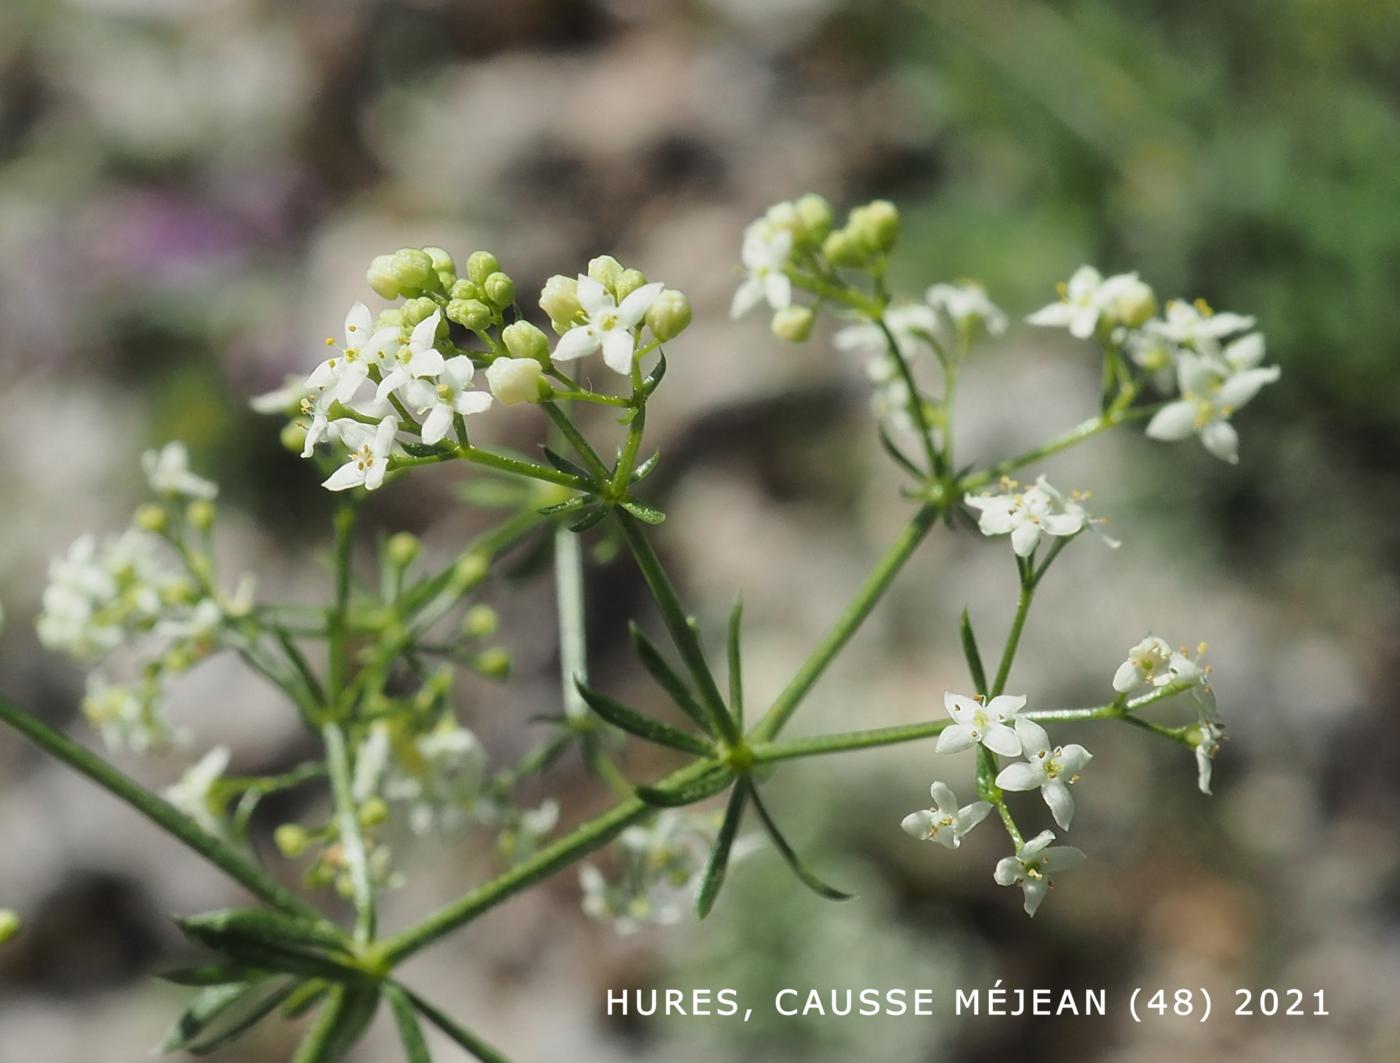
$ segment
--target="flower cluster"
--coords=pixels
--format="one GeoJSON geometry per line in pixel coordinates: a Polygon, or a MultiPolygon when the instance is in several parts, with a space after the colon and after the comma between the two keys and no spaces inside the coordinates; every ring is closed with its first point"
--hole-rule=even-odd
{"type": "Polygon", "coordinates": [[[367,279],[381,297],[404,301],[375,315],[363,302],[355,302],[345,318],[343,343],[326,340],[333,351],[304,379],[252,400],[257,411],[291,413],[296,429],[288,438],[310,459],[321,442],[339,443],[347,457],[323,482],[327,490],[376,489],[403,459],[439,456],[455,445],[468,446],[467,418],[488,410],[495,401],[507,406],[542,402],[557,394],[552,379],[570,395],[579,391],[562,367],[599,351],[606,366],[630,380],[640,360],[689,326],[691,312],[687,297],[604,255],[592,260],[584,274],[549,277],[538,301],[558,338],[552,351],[547,333],[521,316],[514,282],[489,251],[474,251],[459,278],[453,258],[441,248],[405,248],[372,261],[367,279]],[[474,385],[477,370],[484,368],[486,391],[474,385]]]}
{"type": "Polygon", "coordinates": [[[610,923],[618,934],[629,935],[647,925],[667,925],[677,923],[689,908],[708,849],[715,839],[712,825],[699,817],[668,809],[656,815],[648,825],[627,828],[619,838],[621,866],[615,879],[609,880],[595,865],[587,864],[580,868],[579,879],[583,894],[583,909],[591,918],[610,923]]]}
{"type": "MultiPolygon", "coordinates": [[[[1097,338],[1118,368],[1124,355],[1149,378],[1159,391],[1178,394],[1159,408],[1147,426],[1147,436],[1164,441],[1179,441],[1197,434],[1210,454],[1230,463],[1238,462],[1239,437],[1231,422],[1232,415],[1256,396],[1262,387],[1279,379],[1279,367],[1262,365],[1266,347],[1263,335],[1252,330],[1256,319],[1233,313],[1214,313],[1205,301],[1169,300],[1161,317],[1155,292],[1133,272],[1106,277],[1088,265],[1080,267],[1061,288],[1061,299],[1029,316],[1030,324],[1065,328],[1078,339],[1097,338]]],[[[1127,384],[1120,393],[1131,396],[1136,388],[1127,384]]]]}

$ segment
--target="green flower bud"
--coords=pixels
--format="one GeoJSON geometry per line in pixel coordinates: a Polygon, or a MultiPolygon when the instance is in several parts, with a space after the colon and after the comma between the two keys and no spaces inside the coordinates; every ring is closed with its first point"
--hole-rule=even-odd
{"type": "Polygon", "coordinates": [[[474,552],[465,555],[456,562],[452,577],[452,586],[459,593],[466,591],[482,582],[489,571],[489,559],[483,554],[474,552]]]}
{"type": "Polygon", "coordinates": [[[509,677],[512,662],[509,654],[504,648],[494,648],[484,652],[477,657],[474,663],[476,670],[481,674],[490,678],[504,679],[509,677]]]}
{"type": "Polygon", "coordinates": [[[480,604],[469,609],[463,617],[462,628],[462,635],[467,638],[481,638],[488,637],[496,632],[499,626],[499,617],[495,610],[488,605],[480,604]]]}
{"type": "Polygon", "coordinates": [[[391,565],[399,569],[406,569],[418,556],[421,550],[421,543],[416,536],[408,532],[400,532],[391,536],[385,545],[386,557],[391,565]]]}
{"type": "Polygon", "coordinates": [[[278,826],[274,833],[274,842],[279,851],[288,859],[295,859],[304,853],[310,841],[310,836],[304,828],[297,824],[289,823],[278,826]]]}
{"type": "Polygon", "coordinates": [[[521,359],[533,359],[544,365],[548,365],[550,357],[548,337],[538,327],[527,321],[517,321],[502,330],[501,338],[506,348],[513,357],[521,359]]]}
{"type": "Polygon", "coordinates": [[[432,286],[436,279],[432,257],[423,250],[414,248],[401,248],[392,255],[392,272],[402,289],[420,290],[432,286]]]}
{"type": "Polygon", "coordinates": [[[808,246],[818,247],[831,231],[833,223],[833,211],[827,200],[819,194],[809,193],[800,197],[795,203],[795,208],[800,224],[799,241],[808,246]]]}
{"type": "Polygon", "coordinates": [[[331,885],[335,880],[337,872],[334,867],[323,861],[319,861],[307,870],[303,880],[308,888],[317,889],[331,885]]]}
{"type": "Polygon", "coordinates": [[[603,255],[591,259],[587,268],[587,275],[594,280],[601,284],[610,291],[614,291],[618,281],[624,270],[620,262],[612,256],[603,255]]]}
{"type": "Polygon", "coordinates": [[[492,324],[493,316],[491,308],[478,299],[454,299],[447,304],[446,316],[449,320],[457,323],[475,332],[485,331],[492,324]]]}
{"type": "Polygon", "coordinates": [[[143,505],[136,510],[133,521],[136,527],[148,532],[160,534],[168,528],[169,516],[164,507],[153,503],[143,505]]]}
{"type": "Polygon", "coordinates": [[[582,311],[577,292],[577,279],[562,275],[554,275],[547,280],[540,294],[539,305],[550,318],[551,324],[557,334],[561,334],[571,328],[582,311]]]}
{"type": "Polygon", "coordinates": [[[426,297],[418,297],[410,300],[403,304],[401,311],[405,326],[412,327],[425,320],[438,310],[438,305],[433,299],[426,297]]]}
{"type": "Polygon", "coordinates": [[[643,273],[634,269],[627,269],[620,274],[614,288],[615,296],[619,303],[629,295],[641,288],[647,283],[647,279],[643,273]]]}
{"type": "Polygon", "coordinates": [[[490,275],[500,270],[500,263],[496,256],[489,251],[479,250],[474,252],[469,256],[466,269],[467,277],[477,285],[483,285],[490,275]]]}
{"type": "Polygon", "coordinates": [[[362,827],[371,828],[381,825],[389,818],[389,806],[382,798],[375,796],[366,800],[360,807],[358,811],[358,821],[362,827]]]}
{"type": "Polygon", "coordinates": [[[776,312],[773,316],[771,326],[774,335],[789,342],[801,343],[810,337],[814,321],[814,314],[808,306],[792,305],[776,312]]]}
{"type": "Polygon", "coordinates": [[[500,308],[510,307],[515,299],[515,285],[512,279],[505,273],[498,271],[489,275],[482,285],[482,289],[490,303],[500,308]]]}
{"type": "Polygon", "coordinates": [[[394,270],[394,255],[382,254],[373,258],[367,271],[366,278],[371,288],[384,299],[391,300],[398,298],[401,291],[401,285],[394,270]]]}
{"type": "Polygon", "coordinates": [[[859,268],[866,264],[868,256],[861,243],[849,229],[841,229],[830,233],[822,242],[822,254],[832,265],[840,267],[859,268]]]}
{"type": "Polygon", "coordinates": [[[895,244],[899,230],[899,214],[894,204],[886,200],[875,200],[851,211],[847,226],[869,253],[887,253],[895,244]]]}
{"type": "Polygon", "coordinates": [[[482,299],[484,294],[480,286],[466,278],[457,280],[450,288],[449,293],[450,298],[455,300],[482,299]]]}
{"type": "Polygon", "coordinates": [[[0,945],[4,945],[15,937],[23,929],[22,919],[11,909],[0,909],[0,945]]]}
{"type": "Polygon", "coordinates": [[[1139,279],[1127,283],[1116,293],[1108,310],[1108,316],[1115,321],[1129,328],[1139,328],[1157,313],[1157,300],[1151,287],[1139,279]]]}
{"type": "Polygon", "coordinates": [[[289,422],[281,431],[279,435],[279,442],[287,450],[295,454],[299,455],[304,451],[307,434],[307,425],[297,422],[289,422]]]}
{"type": "Polygon", "coordinates": [[[455,263],[450,253],[439,247],[431,246],[423,248],[423,252],[429,256],[434,271],[440,272],[456,273],[455,263]]]}
{"type": "Polygon", "coordinates": [[[192,527],[201,532],[206,532],[211,529],[216,519],[217,511],[213,502],[203,499],[191,501],[186,510],[186,519],[192,527]]]}
{"type": "Polygon", "coordinates": [[[661,342],[666,342],[676,337],[688,327],[692,319],[692,308],[684,293],[673,289],[666,289],[661,292],[653,302],[648,310],[645,320],[654,338],[661,342]]]}
{"type": "Polygon", "coordinates": [[[405,323],[403,312],[399,307],[383,309],[377,316],[376,323],[376,328],[395,327],[402,327],[405,323]]]}

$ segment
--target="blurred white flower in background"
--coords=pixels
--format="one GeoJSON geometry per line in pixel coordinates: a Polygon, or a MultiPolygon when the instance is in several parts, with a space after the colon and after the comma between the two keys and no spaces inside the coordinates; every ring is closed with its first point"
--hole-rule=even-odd
{"type": "Polygon", "coordinates": [[[160,495],[184,497],[194,499],[211,500],[217,496],[218,488],[216,484],[195,474],[190,470],[188,451],[182,442],[172,441],[158,451],[153,450],[144,452],[141,459],[142,468],[153,491],[160,495]]]}

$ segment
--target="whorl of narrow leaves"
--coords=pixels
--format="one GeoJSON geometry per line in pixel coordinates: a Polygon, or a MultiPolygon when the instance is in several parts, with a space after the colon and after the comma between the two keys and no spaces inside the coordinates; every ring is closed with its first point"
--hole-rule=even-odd
{"type": "Polygon", "coordinates": [[[732,772],[727,767],[717,766],[713,771],[687,784],[671,789],[643,786],[635,787],[635,793],[648,804],[662,808],[679,807],[703,801],[728,787],[733,778],[732,772]]]}
{"type": "Polygon", "coordinates": [[[258,909],[226,909],[178,920],[178,924],[187,937],[249,967],[340,980],[364,977],[364,971],[355,962],[345,938],[335,926],[258,909]]]}
{"type": "Polygon", "coordinates": [[[746,781],[745,785],[760,820],[771,841],[799,880],[812,891],[828,899],[842,901],[852,899],[857,895],[845,892],[827,884],[805,866],[798,855],[781,833],[763,804],[756,786],[746,781]]]}
{"type": "Polygon", "coordinates": [[[700,755],[710,755],[713,751],[712,746],[703,740],[664,723],[642,714],[589,687],[580,680],[576,679],[575,686],[588,705],[603,719],[621,729],[646,740],[685,752],[700,755]]]}
{"type": "Polygon", "coordinates": [[[682,711],[710,736],[717,736],[720,732],[713,716],[696,697],[689,686],[667,662],[659,650],[635,623],[630,623],[629,628],[636,652],[643,666],[682,711]]]}
{"type": "Polygon", "coordinates": [[[705,867],[695,901],[696,918],[704,920],[712,910],[724,881],[732,847],[741,823],[747,792],[747,785],[742,782],[735,786],[730,798],[720,830],[705,867]]]}

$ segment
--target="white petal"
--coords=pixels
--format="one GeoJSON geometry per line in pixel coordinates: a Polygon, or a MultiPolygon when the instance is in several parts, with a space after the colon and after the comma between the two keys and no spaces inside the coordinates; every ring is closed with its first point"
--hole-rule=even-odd
{"type": "Polygon", "coordinates": [[[982,739],[982,743],[991,751],[1007,756],[1018,756],[1021,752],[1021,746],[1015,732],[1005,724],[995,723],[990,725],[982,739]]]}
{"type": "Polygon", "coordinates": [[[1069,326],[1069,332],[1077,338],[1086,339],[1093,335],[1100,315],[1100,311],[1097,305],[1092,305],[1076,308],[1073,312],[1069,326]]]}
{"type": "Polygon", "coordinates": [[[347,347],[360,348],[370,336],[373,324],[373,319],[369,309],[363,302],[355,301],[348,312],[344,322],[344,334],[347,347]]]}
{"type": "Polygon", "coordinates": [[[1072,777],[1081,773],[1094,757],[1084,746],[1077,744],[1070,744],[1063,747],[1057,759],[1061,767],[1062,772],[1072,777]]]}
{"type": "Polygon", "coordinates": [[[993,718],[1004,722],[1017,714],[1027,704],[1027,697],[1023,695],[1015,695],[1003,694],[992,698],[987,705],[988,714],[993,718]]]}
{"type": "Polygon", "coordinates": [[[410,348],[415,352],[433,347],[438,327],[441,320],[441,312],[435,310],[431,315],[414,326],[410,335],[410,348]]]}
{"type": "Polygon", "coordinates": [[[955,725],[945,729],[939,734],[935,749],[938,754],[948,754],[960,752],[969,748],[976,744],[969,728],[961,725],[955,725]]]}
{"type": "Polygon", "coordinates": [[[1011,535],[1011,542],[1014,553],[1023,558],[1028,557],[1035,549],[1041,537],[1041,530],[1040,526],[1030,521],[1023,521],[1013,528],[1011,535]]]}
{"type": "Polygon", "coordinates": [[[456,413],[466,416],[482,412],[489,408],[492,403],[492,396],[482,391],[466,391],[458,394],[454,402],[454,409],[456,413]]]}
{"type": "Polygon", "coordinates": [[[1040,832],[1023,846],[1019,855],[1023,861],[1032,862],[1038,858],[1054,839],[1054,833],[1048,829],[1040,832]]]}
{"type": "Polygon", "coordinates": [[[631,333],[620,329],[614,329],[606,333],[603,338],[603,358],[608,367],[623,375],[630,374],[635,354],[635,341],[631,333]]]}
{"type": "Polygon", "coordinates": [[[957,812],[957,803],[955,794],[946,784],[940,781],[936,781],[931,784],[930,793],[939,811],[945,814],[951,814],[957,812]]]}
{"type": "Polygon", "coordinates": [[[992,807],[987,801],[978,801],[964,807],[957,813],[957,832],[964,835],[985,819],[992,807]]]}
{"type": "Polygon", "coordinates": [[[1142,678],[1132,660],[1125,660],[1116,671],[1112,683],[1114,689],[1121,694],[1131,691],[1141,684],[1142,678]]]}
{"type": "Polygon", "coordinates": [[[1015,856],[1008,856],[999,860],[994,871],[994,879],[999,886],[1011,886],[1016,884],[1017,880],[1023,876],[1024,869],[1020,861],[1015,856]]]}
{"type": "Polygon", "coordinates": [[[1015,721],[1015,731],[1020,741],[1024,755],[1029,759],[1043,753],[1048,753],[1051,747],[1048,733],[1036,722],[1024,717],[1017,717],[1015,721]]]}
{"type": "Polygon", "coordinates": [[[1072,536],[1081,531],[1084,525],[1084,519],[1082,515],[1069,513],[1063,514],[1050,514],[1043,518],[1044,530],[1049,534],[1056,536],[1072,536]]]}
{"type": "Polygon", "coordinates": [[[368,376],[368,369],[363,361],[357,359],[344,367],[333,390],[334,399],[344,404],[348,404],[353,398],[368,376]]]}
{"type": "Polygon", "coordinates": [[[1052,874],[1058,874],[1075,868],[1083,864],[1087,859],[1086,855],[1077,847],[1069,846],[1057,846],[1046,849],[1041,859],[1041,868],[1052,874]]]}
{"type": "MultiPolygon", "coordinates": [[[[993,536],[1009,533],[1016,526],[1011,507],[1007,506],[986,506],[982,511],[979,518],[979,529],[984,535],[993,536]]],[[[968,499],[969,504],[975,504],[972,499],[968,499]]]]}
{"type": "Polygon", "coordinates": [[[921,810],[908,814],[901,822],[901,829],[912,837],[925,841],[929,836],[934,820],[933,814],[927,810],[921,810]]]}
{"type": "Polygon", "coordinates": [[[423,423],[422,428],[422,440],[425,444],[433,445],[439,442],[446,436],[452,425],[452,408],[444,404],[435,404],[423,423]]]}
{"type": "Polygon", "coordinates": [[[730,314],[731,319],[738,319],[758,305],[764,299],[764,289],[762,284],[757,278],[748,277],[735,292],[731,305],[730,314]]]}
{"type": "Polygon", "coordinates": [[[770,307],[775,310],[783,309],[791,305],[792,295],[792,288],[790,279],[783,273],[775,270],[768,273],[764,282],[764,295],[770,307]]]}
{"type": "Polygon", "coordinates": [[[1070,829],[1075,809],[1075,803],[1068,786],[1061,779],[1052,779],[1046,781],[1042,789],[1042,795],[1056,822],[1063,829],[1070,829]]]}
{"type": "Polygon", "coordinates": [[[664,283],[654,282],[645,285],[628,295],[622,302],[618,309],[619,317],[629,329],[634,327],[641,321],[656,298],[664,288],[664,283]]]}
{"type": "Polygon", "coordinates": [[[1155,414],[1147,426],[1146,433],[1148,437],[1164,441],[1179,441],[1191,435],[1195,429],[1196,405],[1192,401],[1181,400],[1167,404],[1155,414]]]}
{"type": "Polygon", "coordinates": [[[435,376],[441,373],[445,367],[444,357],[434,348],[414,350],[408,366],[409,373],[414,377],[435,376]]]}
{"type": "Polygon", "coordinates": [[[364,475],[355,461],[351,461],[339,467],[329,478],[323,482],[322,486],[331,491],[341,491],[355,487],[364,483],[364,475]]]}
{"type": "Polygon", "coordinates": [[[945,692],[944,699],[945,709],[954,720],[961,724],[969,722],[980,708],[980,704],[972,698],[950,692],[945,692]]]}
{"type": "Polygon", "coordinates": [[[1262,333],[1251,333],[1228,344],[1223,353],[1227,362],[1236,370],[1246,370],[1256,368],[1265,356],[1265,341],[1262,333]]]}
{"type": "Polygon", "coordinates": [[[582,273],[578,277],[577,294],[580,304],[591,319],[596,315],[602,312],[615,307],[615,299],[600,282],[582,273]]]}
{"type": "Polygon", "coordinates": [[[1026,761],[1018,761],[1004,767],[996,777],[996,785],[1005,790],[1020,792],[1036,789],[1047,782],[1043,767],[1026,761]]]}
{"type": "Polygon", "coordinates": [[[1035,879],[1027,878],[1021,885],[1023,890],[1024,900],[1023,908],[1027,915],[1033,918],[1044,899],[1048,890],[1048,884],[1042,879],[1035,879]]]}
{"type": "Polygon", "coordinates": [[[1221,420],[1210,423],[1202,430],[1201,439],[1207,450],[1216,457],[1231,464],[1238,463],[1238,434],[1229,422],[1221,420]]]}
{"type": "Polygon", "coordinates": [[[560,338],[553,355],[554,361],[570,361],[589,355],[599,348],[600,342],[595,330],[589,326],[576,326],[568,331],[560,338]]]}
{"type": "Polygon", "coordinates": [[[1048,305],[1030,315],[1026,319],[1029,324],[1045,327],[1064,327],[1068,326],[1076,311],[1068,302],[1059,301],[1048,305]]]}
{"type": "Polygon", "coordinates": [[[1217,404],[1228,409],[1238,409],[1252,399],[1264,385],[1278,381],[1280,374],[1279,366],[1245,370],[1232,375],[1223,383],[1216,397],[1217,404]]]}

